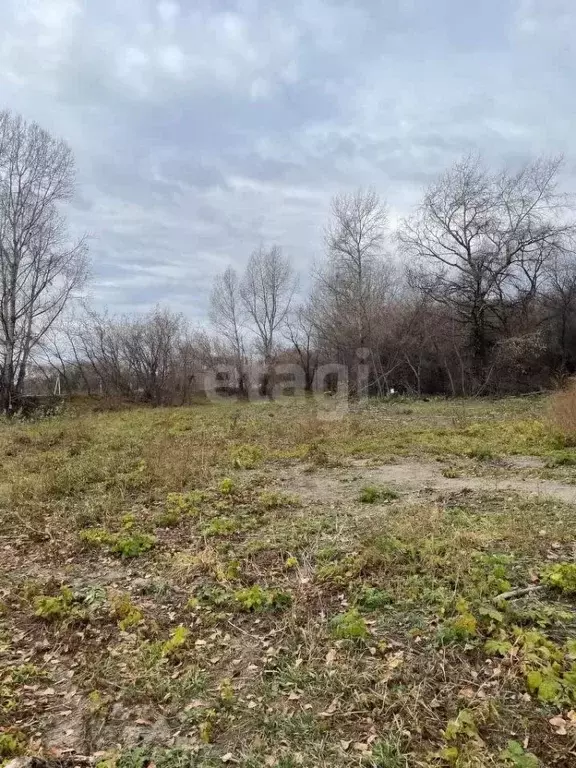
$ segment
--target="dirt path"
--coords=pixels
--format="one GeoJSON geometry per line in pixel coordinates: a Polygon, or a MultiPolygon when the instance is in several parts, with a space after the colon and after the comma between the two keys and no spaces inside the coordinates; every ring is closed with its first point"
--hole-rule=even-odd
{"type": "MultiPolygon", "coordinates": [[[[530,477],[524,478],[518,476],[504,477],[480,477],[464,476],[449,478],[442,476],[442,465],[437,463],[406,462],[382,465],[377,467],[359,464],[351,468],[322,470],[312,473],[285,474],[278,478],[281,483],[308,501],[329,503],[346,502],[357,498],[360,488],[367,485],[388,486],[401,493],[412,494],[425,491],[456,492],[466,489],[491,492],[510,492],[556,499],[565,503],[576,504],[576,486],[552,480],[547,480],[530,477]]],[[[520,462],[513,462],[517,466],[521,466],[520,462]]]]}

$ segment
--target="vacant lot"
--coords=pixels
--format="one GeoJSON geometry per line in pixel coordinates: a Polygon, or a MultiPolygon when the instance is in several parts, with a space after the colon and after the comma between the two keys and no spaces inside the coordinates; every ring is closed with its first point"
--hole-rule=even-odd
{"type": "Polygon", "coordinates": [[[93,413],[85,407],[46,421],[0,425],[0,761],[19,754],[86,755],[120,768],[208,766],[406,766],[574,766],[576,762],[576,528],[575,448],[547,419],[545,400],[521,399],[493,402],[362,403],[332,421],[319,418],[315,404],[306,401],[93,413]]]}

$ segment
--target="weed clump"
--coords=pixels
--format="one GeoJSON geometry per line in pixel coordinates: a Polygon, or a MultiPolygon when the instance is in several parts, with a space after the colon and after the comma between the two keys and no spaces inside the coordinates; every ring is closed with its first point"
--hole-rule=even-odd
{"type": "Polygon", "coordinates": [[[111,549],[112,553],[123,558],[135,558],[147,552],[155,546],[156,541],[155,537],[147,534],[137,533],[127,535],[121,535],[116,538],[112,544],[111,549]]]}
{"type": "Polygon", "coordinates": [[[26,746],[26,743],[23,735],[19,733],[14,733],[7,732],[3,733],[0,733],[0,760],[3,764],[4,760],[20,756],[24,754],[26,746]]]}
{"type": "Polygon", "coordinates": [[[576,455],[572,452],[565,451],[561,451],[554,454],[545,464],[546,468],[554,468],[566,466],[576,466],[576,455]]]}
{"type": "Polygon", "coordinates": [[[34,607],[36,616],[50,622],[55,621],[62,620],[71,616],[74,602],[74,596],[72,590],[67,587],[62,587],[59,595],[55,596],[39,595],[34,600],[34,607]]]}
{"type": "Polygon", "coordinates": [[[207,525],[202,528],[202,534],[207,537],[222,536],[230,535],[236,533],[239,529],[239,524],[236,520],[226,517],[216,517],[210,521],[207,525]]]}
{"type": "Polygon", "coordinates": [[[220,493],[225,496],[228,496],[233,494],[235,490],[235,485],[232,479],[227,477],[223,479],[220,483],[219,488],[220,493]]]}
{"type": "Polygon", "coordinates": [[[398,498],[398,494],[393,489],[387,488],[382,488],[374,486],[365,486],[360,493],[359,500],[361,503],[370,504],[378,502],[385,502],[394,500],[398,498]]]}
{"type": "Polygon", "coordinates": [[[121,631],[127,631],[134,628],[142,623],[144,617],[139,608],[132,603],[130,596],[126,594],[114,596],[111,602],[112,608],[112,616],[117,620],[118,626],[121,631]]]}
{"type": "Polygon", "coordinates": [[[79,535],[81,542],[91,547],[101,547],[113,554],[124,559],[138,557],[147,552],[155,546],[156,542],[156,537],[148,534],[128,531],[124,531],[119,533],[112,533],[102,528],[94,528],[81,531],[79,535]]]}
{"type": "Polygon", "coordinates": [[[366,639],[369,635],[366,623],[364,619],[355,607],[332,618],[330,622],[330,629],[332,636],[336,639],[357,640],[366,639]]]}
{"type": "Polygon", "coordinates": [[[291,594],[278,590],[271,590],[265,589],[256,584],[251,587],[238,590],[234,592],[233,596],[235,603],[240,610],[246,612],[272,610],[277,610],[289,606],[292,601],[291,594]]]}
{"type": "Polygon", "coordinates": [[[266,510],[270,510],[286,506],[293,506],[298,504],[298,498],[295,496],[273,491],[264,491],[259,496],[257,502],[260,507],[266,510]]]}
{"type": "Polygon", "coordinates": [[[76,595],[69,586],[62,586],[58,594],[53,596],[43,594],[37,595],[32,599],[35,616],[49,623],[56,623],[71,624],[78,622],[86,621],[89,617],[91,605],[89,596],[76,595]]]}
{"type": "Polygon", "coordinates": [[[314,468],[325,468],[331,466],[331,461],[326,447],[317,441],[312,443],[307,447],[304,458],[308,460],[314,468]]]}
{"type": "Polygon", "coordinates": [[[232,451],[232,464],[234,468],[247,470],[254,469],[262,461],[263,455],[262,449],[256,445],[241,445],[232,451]]]}
{"type": "Polygon", "coordinates": [[[542,581],[550,586],[558,589],[567,594],[576,594],[576,563],[560,563],[549,566],[542,573],[542,581]]]}
{"type": "Polygon", "coordinates": [[[539,759],[533,754],[527,751],[517,740],[509,740],[506,748],[500,755],[507,765],[513,768],[540,768],[541,764],[539,759]]]}
{"type": "Polygon", "coordinates": [[[489,461],[493,459],[494,455],[491,449],[487,447],[483,446],[479,446],[471,449],[467,451],[465,455],[469,458],[478,460],[479,461],[489,461]]]}
{"type": "Polygon", "coordinates": [[[193,609],[201,605],[248,613],[254,613],[268,611],[279,611],[291,605],[292,597],[290,593],[280,590],[264,588],[257,584],[232,591],[229,587],[215,585],[202,587],[197,590],[194,597],[189,600],[188,608],[193,609]]]}
{"type": "Polygon", "coordinates": [[[179,626],[174,630],[172,631],[169,639],[162,644],[161,649],[161,657],[168,657],[173,655],[186,644],[189,634],[189,630],[183,626],[179,626]]]}
{"type": "Polygon", "coordinates": [[[377,611],[387,607],[393,600],[389,593],[384,590],[369,586],[363,585],[356,596],[355,603],[358,608],[370,612],[377,611]]]}
{"type": "Polygon", "coordinates": [[[461,474],[459,470],[453,467],[447,467],[441,470],[442,476],[448,479],[454,479],[458,478],[461,474]]]}

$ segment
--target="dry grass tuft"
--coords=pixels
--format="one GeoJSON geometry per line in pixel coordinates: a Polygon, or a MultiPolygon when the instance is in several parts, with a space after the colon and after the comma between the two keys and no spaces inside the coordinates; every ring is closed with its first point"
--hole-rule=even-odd
{"type": "Polygon", "coordinates": [[[561,432],[567,440],[566,445],[576,445],[576,379],[571,379],[567,387],[555,393],[550,400],[549,410],[551,421],[561,432]]]}

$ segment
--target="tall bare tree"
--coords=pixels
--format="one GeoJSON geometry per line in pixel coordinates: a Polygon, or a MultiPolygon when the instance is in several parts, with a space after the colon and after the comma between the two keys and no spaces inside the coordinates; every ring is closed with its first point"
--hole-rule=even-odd
{"type": "Polygon", "coordinates": [[[248,393],[247,366],[244,332],[246,321],[246,309],[240,293],[240,283],[236,272],[232,267],[228,267],[223,273],[215,278],[210,300],[210,319],[215,328],[225,341],[231,352],[236,370],[238,391],[241,397],[246,397],[248,393]]]}
{"type": "Polygon", "coordinates": [[[573,238],[568,238],[563,248],[558,250],[554,258],[547,267],[546,289],[542,297],[544,316],[547,322],[551,348],[558,354],[557,366],[560,374],[573,374],[576,366],[576,245],[573,238]]]}
{"type": "Polygon", "coordinates": [[[273,383],[273,374],[272,367],[274,359],[276,337],[288,314],[297,284],[295,273],[288,258],[283,255],[281,249],[275,245],[268,249],[261,247],[252,253],[240,285],[240,295],[256,338],[256,346],[263,359],[266,371],[262,389],[265,394],[270,394],[273,383]]]}
{"type": "Polygon", "coordinates": [[[376,348],[380,327],[384,321],[383,311],[394,282],[394,269],[385,252],[387,216],[387,209],[374,190],[369,189],[335,197],[332,202],[330,223],[325,232],[326,261],[316,272],[311,303],[318,334],[328,348],[349,366],[351,392],[355,393],[357,356],[359,350],[369,349],[371,360],[379,354],[376,348]]]}
{"type": "Polygon", "coordinates": [[[8,413],[14,410],[22,391],[31,354],[52,326],[75,291],[83,285],[87,271],[85,240],[71,244],[59,206],[73,193],[74,163],[70,148],[62,141],[56,140],[35,123],[28,123],[22,118],[5,111],[0,113],[0,410],[8,413]]]}
{"type": "Polygon", "coordinates": [[[287,317],[284,332],[285,337],[291,344],[297,356],[304,375],[304,389],[307,394],[313,391],[314,380],[319,363],[319,349],[315,325],[310,308],[305,305],[300,305],[287,317]]]}
{"type": "Polygon", "coordinates": [[[469,347],[479,385],[485,375],[495,332],[504,333],[512,311],[530,302],[536,295],[546,262],[555,252],[559,241],[571,227],[560,217],[565,202],[557,190],[557,177],[561,163],[560,159],[540,160],[526,165],[517,172],[504,171],[497,173],[487,171],[477,157],[469,157],[458,163],[428,189],[416,216],[404,222],[400,230],[399,237],[404,253],[410,261],[412,283],[436,302],[443,304],[455,313],[455,318],[466,327],[469,337],[469,347]]]}

